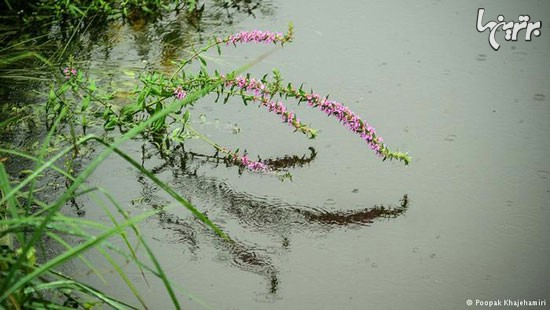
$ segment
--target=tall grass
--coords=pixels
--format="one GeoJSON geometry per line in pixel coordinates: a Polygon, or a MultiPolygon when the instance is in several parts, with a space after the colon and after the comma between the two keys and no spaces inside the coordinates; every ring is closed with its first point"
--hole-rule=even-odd
{"type": "MultiPolygon", "coordinates": [[[[87,179],[102,162],[114,153],[122,158],[171,196],[206,225],[210,227],[224,240],[231,241],[220,229],[183,197],[125,153],[119,149],[125,142],[141,134],[153,124],[212,91],[220,85],[221,81],[189,93],[187,97],[176,104],[167,106],[110,143],[91,135],[78,138],[73,134],[72,144],[54,153],[50,153],[50,147],[59,127],[70,113],[70,107],[65,106],[57,115],[47,134],[35,152],[31,154],[10,148],[0,147],[0,308],[14,309],[43,308],[61,309],[78,307],[87,308],[100,304],[120,309],[137,307],[63,274],[60,267],[74,260],[80,260],[101,280],[103,275],[96,269],[97,263],[86,260],[86,252],[96,251],[102,255],[136,299],[141,309],[149,307],[118,261],[122,259],[133,263],[140,271],[146,283],[146,272],[160,278],[174,307],[181,308],[177,293],[156,257],[139,231],[138,224],[158,211],[153,210],[131,217],[109,192],[99,186],[87,186],[87,179]],[[97,202],[111,221],[109,225],[63,215],[63,209],[68,203],[85,196],[97,202]],[[57,163],[71,158],[71,154],[86,144],[94,144],[103,147],[103,151],[86,165],[84,169],[76,175],[69,169],[59,167],[57,163]],[[39,182],[44,174],[52,171],[66,179],[67,188],[50,201],[44,201],[37,195],[39,182]],[[34,167],[25,171],[26,177],[18,180],[7,172],[6,165],[14,163],[17,156],[34,162],[34,167]],[[64,249],[53,256],[45,253],[43,244],[46,239],[52,247],[64,249]],[[123,239],[124,249],[114,245],[114,239],[123,239]],[[137,255],[139,246],[146,250],[145,258],[137,255]],[[101,197],[107,198],[107,205],[101,197]],[[78,242],[68,242],[75,238],[78,242]]],[[[55,58],[55,62],[62,58],[75,33],[60,52],[46,58],[35,52],[18,52],[16,46],[10,45],[2,49],[4,56],[0,62],[1,68],[29,58],[37,59],[47,66],[51,66],[50,60],[55,58]]],[[[14,116],[0,121],[0,131],[8,130],[10,126],[17,125],[21,118],[14,116]]],[[[242,68],[239,72],[246,71],[254,62],[242,68]]],[[[10,1],[4,2],[10,7],[10,1]]]]}
{"type": "MultiPolygon", "coordinates": [[[[157,119],[172,112],[176,107],[168,107],[111,143],[106,142],[94,136],[87,136],[78,140],[75,145],[67,147],[48,159],[44,159],[45,151],[53,133],[64,113],[60,114],[44,141],[37,157],[8,149],[0,149],[0,153],[9,161],[11,156],[20,156],[34,161],[37,165],[30,174],[17,184],[12,184],[4,167],[4,163],[0,163],[0,175],[1,205],[0,234],[4,247],[8,253],[1,256],[0,304],[11,309],[18,309],[54,303],[50,298],[44,298],[44,291],[59,293],[67,289],[117,308],[130,306],[84,284],[61,276],[54,269],[74,259],[81,258],[85,252],[95,248],[103,254],[145,308],[145,303],[122,269],[107,251],[114,248],[108,240],[113,237],[122,238],[127,246],[126,257],[142,268],[147,269],[162,280],[175,307],[180,308],[179,302],[170,282],[152,251],[140,234],[136,224],[153,215],[156,211],[151,211],[129,218],[122,207],[113,199],[109,199],[118,212],[123,215],[123,220],[116,220],[107,207],[104,208],[112,222],[112,227],[66,217],[62,215],[61,210],[70,200],[81,196],[107,192],[97,187],[87,188],[84,182],[104,160],[113,153],[119,155],[170,195],[207,225],[211,227],[222,237],[229,240],[227,236],[184,198],[126,154],[117,148],[125,142],[139,134],[157,119]],[[82,172],[74,177],[54,164],[80,145],[95,142],[106,147],[82,172]],[[50,168],[70,180],[71,185],[53,202],[44,202],[35,197],[33,189],[40,175],[50,168]],[[67,249],[64,253],[41,263],[37,263],[35,250],[38,242],[47,235],[67,249]],[[128,229],[132,231],[141,246],[145,248],[153,266],[148,266],[137,256],[127,237],[128,229]],[[83,241],[75,247],[62,241],[65,235],[76,236],[83,241]],[[40,211],[32,212],[28,209],[34,205],[40,206],[40,211]]],[[[185,104],[210,92],[210,88],[189,95],[181,104],[185,104]]],[[[73,292],[70,299],[77,300],[73,292]]],[[[117,253],[124,253],[119,248],[117,253]]],[[[70,298],[66,297],[64,303],[70,298]]]]}

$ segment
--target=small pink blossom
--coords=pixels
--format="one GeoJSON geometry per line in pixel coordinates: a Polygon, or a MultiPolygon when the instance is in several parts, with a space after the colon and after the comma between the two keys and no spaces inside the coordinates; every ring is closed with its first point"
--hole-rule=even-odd
{"type": "Polygon", "coordinates": [[[63,69],[63,73],[65,77],[65,79],[69,79],[74,76],[76,76],[78,72],[75,68],[71,67],[66,67],[63,69]]]}
{"type": "Polygon", "coordinates": [[[182,86],[178,86],[174,89],[173,94],[178,100],[181,100],[185,98],[187,94],[187,92],[183,90],[182,86]]]}

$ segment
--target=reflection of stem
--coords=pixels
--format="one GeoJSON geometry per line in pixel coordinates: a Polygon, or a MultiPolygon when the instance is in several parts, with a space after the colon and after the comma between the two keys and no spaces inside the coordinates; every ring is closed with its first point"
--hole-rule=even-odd
{"type": "MultiPolygon", "coordinates": [[[[268,236],[280,236],[283,240],[282,248],[287,251],[293,239],[288,235],[293,231],[315,231],[320,229],[327,232],[334,229],[361,226],[367,226],[378,220],[402,216],[410,208],[410,201],[407,194],[403,195],[399,203],[393,204],[376,205],[359,209],[345,207],[332,210],[311,207],[306,205],[293,205],[276,200],[270,201],[242,192],[237,191],[216,179],[187,172],[176,165],[175,159],[154,173],[161,173],[162,169],[170,169],[175,173],[173,181],[179,184],[179,189],[195,193],[197,195],[209,195],[209,205],[225,207],[220,209],[213,207],[210,212],[214,212],[216,217],[222,217],[229,221],[237,221],[244,232],[259,233],[268,236]],[[182,182],[178,173],[182,171],[191,177],[182,182]]],[[[232,265],[242,270],[263,276],[267,281],[269,293],[276,294],[280,285],[278,266],[265,247],[250,244],[237,238],[230,242],[221,243],[221,249],[232,256],[232,265]]],[[[162,228],[171,230],[178,239],[178,244],[186,243],[191,246],[192,251],[200,250],[200,244],[197,240],[196,226],[193,221],[171,213],[159,217],[159,221],[162,228]]],[[[145,197],[148,205],[155,205],[157,197],[153,196],[150,190],[144,189],[142,193],[150,195],[145,197]]],[[[183,158],[186,154],[179,153],[183,158]]]]}
{"type": "Polygon", "coordinates": [[[317,154],[316,150],[312,147],[309,147],[311,154],[308,156],[305,154],[301,156],[295,155],[289,156],[291,155],[286,155],[281,158],[274,158],[276,159],[269,158],[262,161],[271,167],[271,168],[276,169],[288,168],[298,166],[302,166],[308,164],[316,158],[317,154]]]}
{"type": "MultiPolygon", "coordinates": [[[[272,172],[276,174],[276,170],[283,168],[293,167],[297,165],[302,165],[310,162],[315,158],[317,154],[314,148],[308,147],[312,154],[308,157],[305,155],[299,156],[295,155],[291,156],[287,155],[283,158],[267,159],[258,159],[260,163],[267,165],[268,170],[262,172],[272,172]]],[[[242,157],[236,152],[230,150],[219,145],[197,131],[187,124],[185,128],[191,132],[191,133],[204,141],[216,149],[217,152],[220,152],[227,155],[223,159],[227,162],[235,163],[243,167],[247,166],[242,157]]],[[[212,157],[217,157],[217,154],[212,157]]],[[[245,156],[246,158],[246,151],[245,156]]]]}
{"type": "Polygon", "coordinates": [[[231,152],[217,144],[191,127],[189,124],[186,124],[185,128],[192,132],[192,134],[198,137],[215,148],[216,150],[227,154],[231,154],[231,152]]]}
{"type": "Polygon", "coordinates": [[[73,153],[71,161],[71,167],[72,165],[72,161],[74,161],[77,157],[79,153],[79,146],[77,142],[77,139],[72,120],[69,121],[69,126],[71,138],[71,141],[73,145],[73,153]]]}
{"type": "MultiPolygon", "coordinates": [[[[172,156],[164,158],[165,162],[151,169],[154,174],[158,174],[168,168],[179,168],[187,175],[192,176],[196,176],[196,169],[194,170],[188,167],[188,163],[196,158],[203,158],[208,162],[214,162],[218,164],[221,162],[229,163],[227,156],[218,156],[219,152],[213,155],[191,152],[193,151],[186,151],[181,143],[181,145],[177,146],[172,154],[180,156],[180,161],[178,162],[176,157],[172,156]],[[175,152],[175,151],[181,147],[181,152],[175,152]]],[[[310,154],[296,155],[286,155],[283,157],[261,159],[265,163],[274,171],[279,171],[287,168],[302,167],[316,159],[317,153],[313,147],[309,147],[310,154]]],[[[146,155],[145,144],[142,144],[142,165],[144,165],[144,161],[151,158],[151,155],[146,155]]],[[[232,160],[230,163],[234,163],[232,160]]]]}
{"type": "Polygon", "coordinates": [[[367,208],[360,210],[349,210],[333,211],[297,209],[294,211],[304,216],[308,222],[328,225],[343,226],[354,224],[367,225],[373,222],[374,219],[379,218],[394,218],[404,213],[407,209],[409,205],[408,195],[406,193],[401,200],[398,207],[386,207],[382,205],[378,206],[376,205],[372,208],[367,208]]]}

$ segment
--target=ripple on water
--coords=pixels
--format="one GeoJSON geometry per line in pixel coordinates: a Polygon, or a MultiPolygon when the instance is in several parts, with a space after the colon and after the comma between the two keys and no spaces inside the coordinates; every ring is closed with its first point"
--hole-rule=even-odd
{"type": "Polygon", "coordinates": [[[454,134],[450,134],[448,135],[443,139],[446,141],[451,142],[456,141],[454,140],[458,137],[454,134]]]}
{"type": "Polygon", "coordinates": [[[486,61],[487,57],[487,55],[485,54],[478,54],[475,59],[477,60],[475,61],[482,62],[486,61]]]}
{"type": "Polygon", "coordinates": [[[538,93],[534,95],[533,98],[536,101],[541,102],[545,101],[545,95],[540,93],[538,93]]]}
{"type": "Polygon", "coordinates": [[[516,51],[511,54],[511,60],[514,61],[522,61],[526,59],[528,54],[526,52],[522,51],[516,51]]]}
{"type": "Polygon", "coordinates": [[[549,178],[550,174],[550,172],[545,170],[538,170],[536,173],[537,176],[541,179],[545,180],[549,178]]]}
{"type": "Polygon", "coordinates": [[[494,226],[494,228],[499,235],[507,238],[514,237],[516,238],[538,229],[540,226],[540,219],[539,215],[535,212],[526,209],[524,210],[515,210],[507,214],[503,215],[499,215],[499,219],[494,226]]]}

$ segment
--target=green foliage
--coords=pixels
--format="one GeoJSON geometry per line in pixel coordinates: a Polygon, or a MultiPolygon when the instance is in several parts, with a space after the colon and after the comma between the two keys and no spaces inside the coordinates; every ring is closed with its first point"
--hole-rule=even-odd
{"type": "Polygon", "coordinates": [[[57,19],[78,19],[84,17],[90,17],[97,14],[113,17],[122,16],[126,18],[134,18],[140,16],[159,16],[164,12],[185,7],[187,12],[195,14],[201,13],[205,5],[199,6],[198,0],[124,0],[120,1],[108,0],[43,0],[23,1],[5,0],[0,3],[0,8],[13,14],[23,14],[22,18],[29,22],[39,20],[45,17],[53,17],[57,19]]]}
{"type": "MultiPolygon", "coordinates": [[[[212,145],[217,151],[226,155],[226,162],[249,167],[258,167],[249,165],[246,155],[241,155],[209,140],[191,127],[189,110],[188,106],[195,104],[195,100],[183,100],[187,93],[208,91],[217,93],[216,101],[227,103],[230,97],[240,97],[245,105],[256,102],[278,115],[296,131],[304,134],[312,139],[316,137],[318,131],[301,122],[294,113],[273,100],[277,97],[286,100],[293,97],[298,103],[306,101],[311,105],[320,107],[327,98],[321,98],[311,92],[306,92],[302,86],[296,87],[291,83],[284,82],[281,73],[275,69],[270,80],[267,74],[260,79],[254,79],[248,74],[244,77],[239,77],[234,71],[223,75],[216,71],[212,74],[207,71],[207,62],[203,54],[213,48],[235,41],[234,36],[229,36],[223,40],[215,38],[204,47],[180,62],[178,69],[169,77],[160,72],[143,73],[140,78],[141,85],[134,90],[134,100],[118,109],[109,102],[112,97],[108,94],[101,94],[93,80],[85,76],[81,70],[76,70],[70,65],[64,69],[65,79],[57,88],[51,90],[47,107],[50,120],[58,117],[61,111],[66,108],[66,112],[62,123],[75,127],[82,127],[82,133],[86,134],[86,129],[89,124],[102,122],[105,131],[111,131],[117,128],[122,132],[126,132],[145,123],[149,123],[140,134],[151,139],[164,155],[170,154],[172,148],[185,142],[188,138],[197,137],[212,145]],[[196,73],[185,69],[197,60],[200,69],[196,73]],[[174,110],[169,113],[162,113],[169,108],[174,110]],[[311,100],[312,96],[316,98],[314,104],[311,100]]],[[[372,137],[367,141],[383,159],[397,160],[409,165],[410,157],[405,153],[391,151],[369,128],[367,133],[367,123],[357,119],[365,133],[372,137]]],[[[289,25],[288,32],[274,39],[274,43],[282,45],[293,39],[293,26],[289,25]]],[[[356,117],[348,108],[347,117],[339,116],[339,121],[345,123],[349,118],[356,117]]],[[[270,170],[268,166],[261,171],[270,170]]]]}

